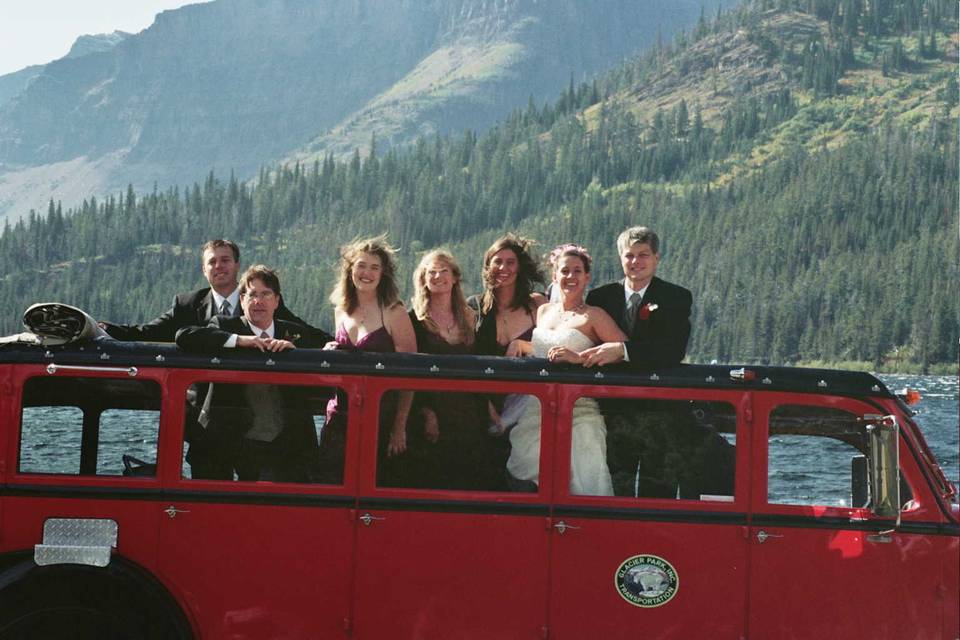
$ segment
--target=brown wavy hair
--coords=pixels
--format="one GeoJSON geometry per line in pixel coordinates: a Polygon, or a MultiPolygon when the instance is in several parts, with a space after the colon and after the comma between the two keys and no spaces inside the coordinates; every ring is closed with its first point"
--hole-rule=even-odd
{"type": "Polygon", "coordinates": [[[341,247],[336,285],[329,299],[331,303],[348,314],[352,314],[359,304],[356,288],[352,281],[352,269],[362,254],[376,255],[381,260],[381,277],[377,289],[378,302],[382,308],[389,308],[400,302],[399,290],[396,283],[396,270],[395,249],[388,244],[386,233],[375,237],[355,240],[341,247]]]}
{"type": "Polygon", "coordinates": [[[491,310],[495,303],[495,297],[493,293],[493,283],[489,267],[493,256],[500,251],[508,249],[516,255],[518,262],[518,270],[514,295],[510,303],[510,308],[518,308],[523,307],[532,312],[534,305],[531,299],[535,284],[544,285],[544,276],[537,262],[531,254],[531,249],[535,243],[531,240],[509,233],[495,240],[484,254],[482,276],[485,289],[481,301],[481,312],[485,314],[491,310]]]}
{"type": "Polygon", "coordinates": [[[435,249],[425,254],[421,259],[413,274],[414,295],[411,300],[411,304],[416,316],[431,332],[440,334],[440,327],[429,315],[430,292],[427,286],[427,278],[429,267],[435,262],[439,262],[445,265],[450,271],[455,280],[451,293],[451,300],[452,310],[456,324],[467,345],[472,344],[474,337],[474,328],[469,316],[469,309],[461,286],[462,270],[453,255],[445,249],[435,249]]]}

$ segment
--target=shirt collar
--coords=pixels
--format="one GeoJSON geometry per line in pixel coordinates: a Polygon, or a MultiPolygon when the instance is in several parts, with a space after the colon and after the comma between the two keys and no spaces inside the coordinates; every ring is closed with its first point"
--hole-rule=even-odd
{"type": "Polygon", "coordinates": [[[270,338],[275,338],[275,322],[271,322],[271,324],[265,329],[261,329],[248,321],[247,321],[251,331],[256,335],[254,336],[260,337],[265,330],[270,338]]]}
{"type": "Polygon", "coordinates": [[[222,307],[223,302],[225,299],[230,303],[232,312],[237,313],[239,302],[239,287],[237,287],[230,295],[225,298],[211,288],[212,296],[213,294],[214,305],[217,311],[222,307]]]}
{"type": "Polygon", "coordinates": [[[630,300],[630,299],[634,293],[639,293],[642,299],[646,292],[649,287],[649,284],[638,291],[635,291],[630,287],[626,278],[624,278],[623,283],[625,300],[628,305],[630,300]]]}

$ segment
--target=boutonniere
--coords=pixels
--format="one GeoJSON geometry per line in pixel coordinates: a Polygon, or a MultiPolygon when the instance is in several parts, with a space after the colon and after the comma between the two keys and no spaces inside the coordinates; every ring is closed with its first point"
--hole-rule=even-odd
{"type": "Polygon", "coordinates": [[[658,307],[658,305],[654,303],[646,303],[640,308],[639,313],[639,320],[648,320],[651,312],[655,311],[658,307]]]}

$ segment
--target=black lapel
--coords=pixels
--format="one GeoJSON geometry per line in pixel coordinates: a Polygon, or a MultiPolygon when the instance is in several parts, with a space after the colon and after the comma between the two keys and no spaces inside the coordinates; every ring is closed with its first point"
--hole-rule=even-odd
{"type": "Polygon", "coordinates": [[[641,301],[641,306],[645,304],[657,302],[657,292],[659,288],[658,284],[659,280],[656,276],[654,276],[647,288],[641,301]]]}
{"type": "Polygon", "coordinates": [[[204,325],[211,320],[216,315],[213,309],[214,305],[214,301],[212,289],[209,289],[203,298],[198,310],[199,312],[199,319],[204,325]]]}

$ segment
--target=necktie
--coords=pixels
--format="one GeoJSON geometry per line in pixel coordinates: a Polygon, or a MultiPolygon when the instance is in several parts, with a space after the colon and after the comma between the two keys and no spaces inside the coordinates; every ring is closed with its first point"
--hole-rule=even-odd
{"type": "Polygon", "coordinates": [[[228,316],[232,315],[231,311],[232,311],[230,302],[226,298],[221,305],[219,313],[222,315],[228,316]]]}
{"type": "Polygon", "coordinates": [[[265,331],[262,331],[259,338],[266,339],[270,338],[269,334],[265,331]]]}
{"type": "Polygon", "coordinates": [[[639,292],[635,292],[630,297],[626,310],[626,325],[628,334],[632,333],[635,325],[642,296],[639,292]]]}

